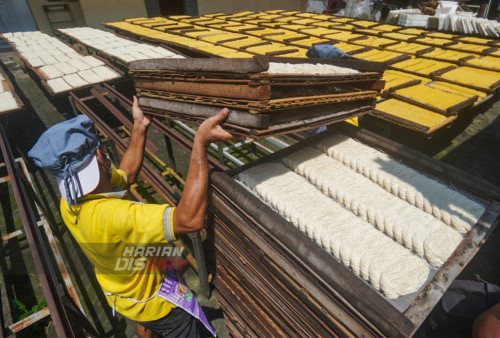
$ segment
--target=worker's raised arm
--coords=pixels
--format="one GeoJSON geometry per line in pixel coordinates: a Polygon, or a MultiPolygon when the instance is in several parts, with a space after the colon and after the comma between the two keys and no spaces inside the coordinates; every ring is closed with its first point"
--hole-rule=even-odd
{"type": "Polygon", "coordinates": [[[207,203],[208,177],[208,166],[206,148],[210,143],[218,141],[225,141],[231,139],[232,135],[226,131],[219,125],[228,115],[229,111],[225,107],[216,115],[205,120],[199,127],[196,133],[187,176],[185,185],[181,199],[174,213],[173,219],[175,235],[199,230],[203,227],[204,219],[207,203]]]}
{"type": "Polygon", "coordinates": [[[151,121],[143,113],[139,107],[137,97],[134,95],[132,109],[132,113],[134,122],[130,141],[129,145],[120,162],[119,169],[123,170],[127,176],[129,185],[135,183],[142,165],[144,157],[144,151],[147,135],[147,131],[151,121]]]}

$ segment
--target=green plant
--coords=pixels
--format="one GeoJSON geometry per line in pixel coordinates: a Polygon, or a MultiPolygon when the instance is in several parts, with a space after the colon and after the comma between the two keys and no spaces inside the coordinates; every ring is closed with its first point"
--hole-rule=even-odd
{"type": "Polygon", "coordinates": [[[16,299],[14,299],[13,304],[14,309],[16,309],[19,313],[18,320],[21,320],[42,309],[47,306],[47,303],[44,301],[38,304],[39,305],[34,305],[30,310],[20,301],[16,299]]]}

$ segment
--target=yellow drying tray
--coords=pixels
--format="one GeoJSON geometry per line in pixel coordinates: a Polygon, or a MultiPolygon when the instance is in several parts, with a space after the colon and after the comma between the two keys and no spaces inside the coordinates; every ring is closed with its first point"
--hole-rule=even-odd
{"type": "Polygon", "coordinates": [[[406,34],[395,32],[385,32],[381,34],[381,36],[392,39],[396,40],[405,41],[405,42],[412,38],[414,38],[414,36],[406,34]]]}
{"type": "Polygon", "coordinates": [[[295,24],[309,26],[307,25],[311,25],[320,20],[312,19],[305,18],[303,19],[297,19],[293,20],[294,25],[295,24]]]}
{"type": "Polygon", "coordinates": [[[323,27],[305,27],[307,28],[300,29],[300,31],[301,33],[316,37],[323,37],[323,35],[330,34],[331,34],[331,30],[323,27]]]}
{"type": "Polygon", "coordinates": [[[259,19],[266,20],[271,20],[284,16],[280,14],[268,14],[266,15],[259,16],[259,19]]]}
{"type": "Polygon", "coordinates": [[[420,54],[421,57],[433,59],[446,61],[457,62],[457,63],[463,59],[468,58],[473,58],[477,55],[474,54],[457,51],[453,50],[449,50],[440,48],[437,48],[433,50],[426,53],[424,53],[420,54]]]}
{"type": "Polygon", "coordinates": [[[133,23],[135,21],[139,21],[150,20],[150,18],[142,17],[137,17],[133,18],[127,18],[122,21],[129,23],[133,23]]]}
{"type": "Polygon", "coordinates": [[[378,23],[374,21],[360,20],[356,20],[349,22],[352,24],[359,27],[368,28],[379,25],[378,24],[378,23]]]}
{"type": "Polygon", "coordinates": [[[235,51],[236,50],[221,46],[210,45],[210,46],[196,48],[200,51],[211,54],[215,56],[220,56],[225,54],[229,54],[235,52],[235,51]]]}
{"type": "Polygon", "coordinates": [[[192,17],[188,15],[187,15],[173,15],[168,17],[171,19],[176,20],[187,19],[192,17]]]}
{"type": "Polygon", "coordinates": [[[489,53],[485,53],[489,56],[493,56],[500,57],[500,49],[496,49],[498,50],[487,52],[489,53]]]}
{"type": "Polygon", "coordinates": [[[424,36],[434,38],[450,39],[450,40],[454,39],[457,35],[447,33],[437,32],[429,32],[424,36]]]}
{"type": "Polygon", "coordinates": [[[322,38],[314,37],[309,37],[300,40],[290,41],[288,44],[301,47],[304,48],[309,48],[313,45],[317,44],[321,44],[329,42],[330,40],[322,38]]]}
{"type": "Polygon", "coordinates": [[[384,73],[384,75],[388,74],[390,76],[407,78],[408,79],[414,80],[418,80],[424,83],[431,81],[431,79],[427,77],[420,76],[409,73],[404,72],[396,70],[393,70],[389,69],[391,70],[386,70],[384,73]]]}
{"type": "Polygon", "coordinates": [[[371,61],[391,63],[397,62],[409,57],[405,54],[396,52],[380,50],[376,49],[373,49],[368,51],[355,54],[354,53],[354,57],[371,61]]]}
{"type": "Polygon", "coordinates": [[[418,36],[422,35],[422,34],[427,32],[426,30],[414,28],[407,28],[399,30],[398,31],[399,33],[411,35],[418,36]]]}
{"type": "Polygon", "coordinates": [[[184,22],[182,23],[197,24],[198,21],[199,22],[206,21],[207,19],[208,18],[200,17],[190,17],[186,18],[182,18],[181,20],[178,20],[184,22]]]}
{"type": "Polygon", "coordinates": [[[457,38],[457,42],[458,41],[466,43],[470,43],[474,44],[485,45],[489,46],[494,43],[495,43],[495,40],[483,38],[473,37],[461,37],[457,38]]]}
{"type": "Polygon", "coordinates": [[[353,41],[353,43],[366,46],[380,48],[385,48],[383,47],[388,46],[399,43],[398,42],[398,41],[392,39],[384,38],[373,36],[368,36],[364,39],[357,39],[353,41]]]}
{"type": "Polygon", "coordinates": [[[449,39],[438,38],[426,37],[420,37],[422,38],[417,38],[413,40],[413,42],[428,45],[441,47],[448,46],[455,44],[458,44],[454,41],[449,39]]]}
{"type": "Polygon", "coordinates": [[[259,28],[261,28],[257,25],[252,23],[246,22],[244,23],[240,23],[240,25],[238,26],[234,26],[228,27],[228,30],[241,32],[241,31],[254,29],[259,28]]]}
{"type": "Polygon", "coordinates": [[[392,70],[386,70],[384,73],[382,78],[385,82],[384,92],[394,90],[400,88],[411,86],[422,83],[426,83],[430,81],[430,79],[424,77],[420,77],[415,75],[398,71],[392,70]]]}
{"type": "Polygon", "coordinates": [[[459,42],[455,44],[447,47],[451,49],[463,51],[477,53],[479,54],[489,52],[487,51],[493,50],[491,46],[480,45],[469,43],[467,43],[459,42]]]}
{"type": "Polygon", "coordinates": [[[353,53],[362,51],[366,49],[366,47],[352,44],[347,43],[343,42],[339,42],[337,43],[333,43],[334,46],[347,53],[353,53]]]}
{"type": "Polygon", "coordinates": [[[408,60],[402,61],[391,65],[390,67],[393,69],[409,72],[411,72],[420,76],[431,76],[434,72],[457,68],[454,64],[445,62],[427,59],[419,58],[413,58],[408,60]]]}
{"type": "Polygon", "coordinates": [[[492,71],[469,67],[461,67],[443,73],[435,78],[455,83],[479,90],[484,91],[491,93],[500,87],[500,72],[492,71]]]}
{"type": "Polygon", "coordinates": [[[380,31],[387,32],[392,32],[396,30],[401,28],[400,26],[394,25],[384,24],[380,24],[382,25],[378,25],[370,28],[380,31]]]}
{"type": "Polygon", "coordinates": [[[362,37],[363,37],[363,35],[354,33],[346,32],[336,32],[334,33],[325,35],[323,37],[328,39],[341,41],[346,42],[348,42],[354,39],[356,39],[362,37]]]}
{"type": "Polygon", "coordinates": [[[419,107],[403,101],[391,98],[378,103],[375,107],[374,116],[384,119],[405,127],[411,129],[428,134],[432,133],[441,128],[447,125],[457,118],[454,116],[446,116],[421,107],[419,107]]]}
{"type": "Polygon", "coordinates": [[[203,15],[206,17],[222,17],[228,14],[220,12],[219,12],[215,13],[211,13],[203,15]]]}
{"type": "Polygon", "coordinates": [[[378,36],[380,32],[376,30],[368,28],[356,28],[353,30],[357,33],[358,33],[370,36],[378,36]]]}
{"type": "Polygon", "coordinates": [[[198,39],[206,42],[213,43],[219,43],[219,42],[228,40],[233,39],[244,39],[249,38],[245,35],[241,34],[222,31],[218,31],[220,32],[206,34],[198,35],[198,39]]]}
{"type": "Polygon", "coordinates": [[[226,27],[230,26],[241,25],[238,23],[228,23],[224,21],[224,22],[214,24],[206,25],[212,28],[222,29],[226,30],[226,27]]]}
{"type": "MultiPolygon", "coordinates": [[[[208,36],[221,33],[231,34],[220,30],[214,29],[204,28],[206,29],[195,29],[197,30],[183,32],[181,35],[186,36],[190,38],[196,39],[199,37],[204,36],[208,36]]],[[[175,30],[171,32],[175,32],[175,30]]]]}
{"type": "Polygon", "coordinates": [[[297,39],[305,39],[309,37],[306,35],[291,31],[287,31],[285,32],[281,32],[284,34],[275,34],[277,35],[270,34],[263,37],[261,38],[268,40],[283,43],[288,43],[288,41],[292,42],[293,40],[297,39]]]}
{"type": "Polygon", "coordinates": [[[197,23],[204,26],[208,26],[211,27],[213,25],[226,23],[226,21],[218,19],[214,19],[210,20],[207,20],[200,23],[197,23]]]}
{"type": "Polygon", "coordinates": [[[433,81],[426,84],[430,87],[436,88],[441,90],[447,92],[462,96],[469,98],[474,96],[478,96],[478,101],[479,101],[487,97],[488,94],[486,92],[477,90],[463,86],[446,82],[440,81],[433,81]]]}
{"type": "Polygon", "coordinates": [[[463,64],[468,66],[482,68],[482,69],[500,71],[500,59],[499,57],[489,56],[485,56],[481,57],[476,58],[463,61],[463,64]]]}
{"type": "Polygon", "coordinates": [[[331,21],[344,23],[356,21],[356,19],[352,18],[342,17],[338,17],[334,15],[331,20],[331,21]]]}
{"type": "Polygon", "coordinates": [[[285,24],[294,21],[296,18],[293,17],[288,15],[284,15],[283,17],[278,18],[273,21],[278,22],[285,24]]]}
{"type": "Polygon", "coordinates": [[[275,22],[253,22],[249,21],[248,23],[253,23],[259,26],[259,27],[276,28],[281,26],[282,24],[283,23],[275,22]]]}
{"type": "Polygon", "coordinates": [[[299,51],[296,47],[292,47],[281,44],[271,43],[272,44],[263,45],[247,48],[244,51],[258,55],[281,55],[299,51]]]}
{"type": "Polygon", "coordinates": [[[296,31],[298,32],[304,29],[309,27],[305,25],[301,25],[293,23],[294,24],[284,24],[280,25],[280,28],[290,31],[296,31]]]}
{"type": "Polygon", "coordinates": [[[331,27],[334,29],[343,30],[343,31],[352,32],[359,27],[353,25],[348,23],[341,23],[339,24],[331,27]]]}
{"type": "Polygon", "coordinates": [[[330,29],[333,27],[337,26],[342,23],[337,23],[324,20],[326,21],[319,21],[311,25],[311,27],[320,27],[330,29]]]}
{"type": "Polygon", "coordinates": [[[267,35],[271,34],[275,34],[277,30],[276,29],[268,28],[264,28],[262,29],[245,31],[245,34],[255,36],[261,37],[267,35]]]}
{"type": "Polygon", "coordinates": [[[474,96],[467,98],[461,95],[443,91],[437,88],[431,87],[424,84],[419,84],[414,86],[398,89],[387,94],[400,100],[408,102],[413,104],[439,113],[445,115],[450,115],[455,114],[459,111],[468,108],[474,104],[478,97],[474,96]]]}
{"type": "Polygon", "coordinates": [[[392,45],[384,47],[384,49],[394,51],[396,51],[408,54],[415,55],[419,55],[426,52],[432,51],[435,47],[408,42],[407,42],[402,41],[397,44],[392,45]]]}
{"type": "Polygon", "coordinates": [[[248,47],[254,46],[258,44],[263,43],[270,44],[269,42],[256,37],[249,36],[248,38],[244,39],[229,41],[221,42],[221,45],[229,48],[238,49],[244,49],[248,47]]]}
{"type": "Polygon", "coordinates": [[[385,92],[399,88],[418,84],[416,80],[414,80],[406,78],[393,76],[388,76],[384,73],[383,79],[385,82],[384,92],[385,92]]]}
{"type": "Polygon", "coordinates": [[[298,51],[290,53],[285,54],[287,55],[282,55],[286,57],[303,58],[307,58],[306,52],[307,54],[307,49],[303,48],[298,48],[297,47],[298,51]]]}

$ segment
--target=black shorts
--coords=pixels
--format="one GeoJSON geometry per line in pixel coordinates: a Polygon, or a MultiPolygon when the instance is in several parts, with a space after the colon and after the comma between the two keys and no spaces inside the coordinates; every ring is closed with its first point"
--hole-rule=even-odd
{"type": "Polygon", "coordinates": [[[140,325],[155,332],[159,337],[185,337],[196,338],[200,337],[197,326],[197,319],[192,316],[181,308],[173,308],[169,314],[164,317],[157,320],[144,322],[136,322],[140,325]]]}

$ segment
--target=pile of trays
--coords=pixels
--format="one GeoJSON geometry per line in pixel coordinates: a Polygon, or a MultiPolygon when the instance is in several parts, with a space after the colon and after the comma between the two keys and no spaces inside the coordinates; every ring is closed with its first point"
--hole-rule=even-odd
{"type": "MultiPolygon", "coordinates": [[[[293,146],[226,173],[216,172],[211,174],[211,187],[209,223],[215,252],[216,271],[214,285],[230,331],[235,336],[338,336],[412,336],[430,313],[448,287],[475,254],[498,223],[500,212],[500,191],[454,168],[367,131],[343,123],[293,146]],[[290,158],[301,158],[301,152],[329,142],[333,138],[342,139],[345,145],[338,154],[339,164],[322,168],[327,172],[344,166],[352,168],[352,174],[379,186],[380,194],[394,193],[393,199],[403,199],[393,205],[389,202],[387,220],[379,207],[374,215],[367,206],[388,202],[382,198],[373,198],[373,191],[366,197],[365,185],[351,179],[328,190],[324,178],[307,175],[300,179],[331,195],[308,200],[305,189],[295,181],[277,188],[276,182],[287,175],[271,175],[260,166],[289,165],[290,158]],[[436,220],[422,227],[426,228],[438,221],[451,227],[446,231],[458,231],[452,246],[427,228],[420,239],[410,221],[392,222],[397,218],[405,218],[406,210],[397,215],[389,211],[403,203],[436,220]],[[409,250],[410,259],[422,260],[428,267],[423,275],[406,274],[409,260],[390,265],[379,252],[370,252],[381,245],[378,238],[386,235],[393,238],[386,243],[399,248],[395,251],[389,250],[390,260],[404,260],[398,251],[409,250]],[[327,197],[346,207],[349,218],[338,218],[327,225],[319,215],[331,213],[322,203],[327,197]],[[383,289],[398,279],[400,275],[411,283],[420,279],[413,291],[392,295],[383,289]],[[430,241],[438,250],[449,245],[447,252],[438,262],[429,258],[430,241]],[[374,164],[377,169],[371,171],[359,164],[376,155],[382,154],[374,164]],[[393,272],[373,279],[378,263],[393,272]],[[251,189],[244,177],[252,172],[257,189],[251,189]],[[415,180],[433,181],[428,188],[420,189],[415,180]],[[451,197],[443,198],[432,189],[448,190],[451,197]],[[353,150],[352,143],[369,150],[367,154],[353,150]],[[473,217],[459,211],[460,204],[471,210],[473,217]],[[405,185],[416,194],[401,194],[401,187],[405,185]],[[340,185],[347,191],[352,188],[354,193],[341,196],[340,185]],[[281,193],[271,195],[272,182],[281,193]],[[339,241],[338,237],[350,239],[354,246],[349,249],[347,240],[339,241]],[[330,241],[326,238],[330,232],[337,234],[330,241]],[[295,224],[310,220],[311,224],[304,226],[295,224]],[[295,201],[300,200],[303,206],[297,208],[295,201]],[[463,229],[457,226],[460,222],[467,224],[463,229]],[[362,229],[361,233],[352,233],[352,229],[362,229]],[[340,243],[340,251],[334,250],[335,245],[340,243]],[[370,235],[363,237],[364,231],[370,231],[370,235]],[[400,166],[406,166],[406,171],[399,170],[400,166]],[[346,222],[354,217],[361,220],[346,222]],[[368,265],[370,279],[366,279],[368,265]],[[462,198],[466,203],[457,202],[462,198]]],[[[292,175],[300,174],[300,167],[305,170],[305,160],[298,163],[292,175]]],[[[312,165],[313,169],[320,169],[321,165],[312,165]]],[[[413,221],[423,223],[417,216],[413,221]]]]}
{"type": "Polygon", "coordinates": [[[473,97],[477,96],[474,107],[481,105],[494,97],[500,86],[499,40],[430,31],[419,28],[410,28],[358,19],[295,11],[272,10],[263,12],[243,12],[231,14],[217,13],[204,15],[200,17],[174,16],[167,18],[133,18],[105,25],[120,34],[155,43],[189,51],[190,55],[213,56],[228,58],[246,58],[256,55],[276,56],[305,58],[308,48],[319,43],[331,44],[358,59],[389,64],[389,68],[400,73],[400,84],[409,75],[417,76],[419,81],[405,86],[419,84],[433,87],[432,100],[448,93],[464,97],[461,103],[452,98],[446,107],[437,107],[427,100],[423,101],[401,93],[396,96],[386,95],[378,101],[373,116],[424,134],[432,134],[471,111],[470,106],[473,97]],[[400,107],[394,110],[392,102],[396,102],[400,107]],[[439,81],[439,89],[434,85],[439,81]]]}
{"type": "Polygon", "coordinates": [[[56,38],[48,35],[39,31],[25,32],[3,33],[0,37],[6,40],[9,44],[18,54],[21,59],[29,69],[40,81],[43,87],[52,95],[59,94],[88,87],[95,84],[112,80],[122,77],[120,73],[95,56],[89,55],[85,56],[80,54],[75,50],[56,38]]]}
{"type": "Polygon", "coordinates": [[[225,123],[225,127],[237,135],[256,137],[282,134],[311,129],[368,113],[372,111],[379,91],[383,88],[382,74],[384,70],[383,64],[358,60],[330,60],[256,57],[249,59],[224,59],[220,58],[196,59],[143,60],[130,63],[129,67],[137,92],[140,96],[139,103],[144,110],[149,113],[190,122],[199,122],[209,116],[216,114],[220,108],[226,107],[232,111],[225,123]],[[339,73],[331,74],[281,72],[282,67],[307,66],[317,66],[339,69],[339,73]],[[276,66],[280,69],[275,73],[276,66]]]}
{"type": "Polygon", "coordinates": [[[72,42],[85,46],[87,50],[99,55],[118,64],[126,69],[128,63],[136,60],[166,58],[182,58],[185,57],[164,47],[155,46],[148,44],[135,42],[130,39],[119,37],[112,33],[89,27],[75,27],[73,28],[58,29],[57,31],[72,42]]]}

